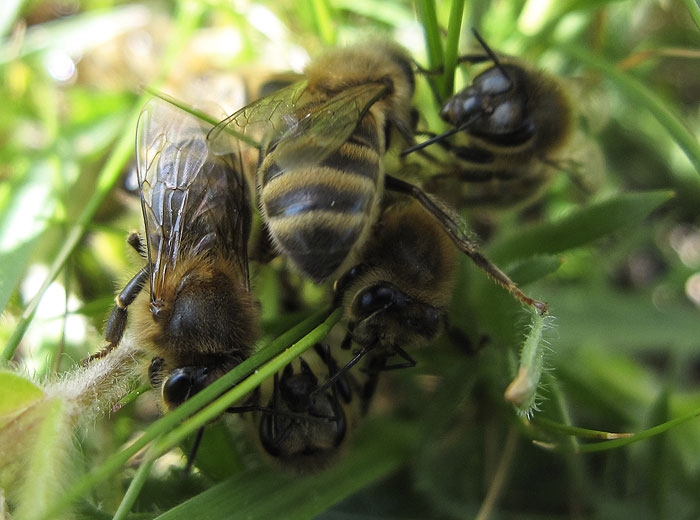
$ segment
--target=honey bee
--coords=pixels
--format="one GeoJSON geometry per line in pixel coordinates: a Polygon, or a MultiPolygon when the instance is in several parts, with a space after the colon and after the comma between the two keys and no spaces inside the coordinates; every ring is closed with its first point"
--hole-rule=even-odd
{"type": "Polygon", "coordinates": [[[402,199],[392,203],[384,210],[364,251],[362,261],[340,278],[336,285],[336,304],[344,307],[349,328],[341,347],[349,349],[353,341],[362,347],[339,373],[346,371],[368,354],[367,370],[370,376],[363,392],[363,399],[369,399],[377,373],[384,370],[416,366],[416,362],[406,349],[424,346],[436,338],[446,325],[447,308],[451,299],[457,265],[457,253],[451,239],[439,223],[415,199],[402,199]],[[402,361],[386,364],[392,356],[398,356],[402,361]]]}
{"type": "MultiPolygon", "coordinates": [[[[346,439],[350,420],[345,411],[352,401],[353,394],[349,374],[341,374],[321,392],[319,380],[309,363],[298,357],[299,370],[295,371],[291,363],[284,368],[280,376],[275,374],[273,384],[273,395],[267,407],[263,409],[259,425],[258,434],[261,445],[281,466],[295,473],[308,473],[326,468],[336,460],[346,439]]],[[[335,376],[339,371],[328,346],[316,344],[314,349],[323,366],[328,370],[328,381],[335,376]]]]}
{"type": "Polygon", "coordinates": [[[370,44],[330,50],[311,62],[305,70],[305,81],[283,89],[247,106],[224,120],[210,135],[214,148],[226,153],[232,150],[229,132],[255,136],[256,129],[262,129],[259,162],[257,172],[257,189],[260,211],[276,250],[291,261],[302,273],[319,284],[350,266],[366,239],[379,213],[384,177],[382,160],[387,148],[387,136],[394,128],[404,135],[410,135],[411,104],[414,82],[411,59],[403,48],[391,42],[381,41],[370,44]]]}
{"type": "Polygon", "coordinates": [[[145,229],[145,243],[135,233],[128,241],[148,261],[118,295],[106,327],[107,351],[119,345],[125,332],[129,310],[129,324],[140,347],[153,357],[149,370],[149,379],[154,388],[160,387],[165,409],[174,408],[250,356],[257,335],[259,307],[251,292],[248,269],[247,244],[251,222],[249,195],[238,161],[232,155],[218,156],[209,152],[206,136],[211,126],[163,101],[154,99],[147,104],[139,118],[136,141],[138,182],[145,229]]]}
{"type": "Polygon", "coordinates": [[[234,113],[215,127],[209,135],[213,150],[222,154],[236,152],[242,143],[260,142],[256,184],[260,212],[275,250],[287,258],[306,276],[318,283],[344,272],[357,262],[378,218],[385,190],[394,191],[413,197],[439,222],[455,244],[492,278],[526,304],[546,313],[546,304],[529,298],[499,269],[480,253],[466,231],[466,225],[457,213],[418,187],[384,173],[383,161],[392,135],[397,134],[408,142],[413,142],[413,113],[411,102],[415,84],[412,61],[404,49],[390,41],[330,50],[309,64],[305,71],[306,80],[261,99],[234,113]]]}
{"type": "Polygon", "coordinates": [[[476,76],[470,85],[455,94],[443,104],[440,115],[453,128],[405,151],[404,155],[433,143],[438,142],[451,153],[453,158],[451,170],[431,176],[423,186],[430,193],[457,194],[456,204],[463,207],[505,207],[524,206],[536,200],[562,169],[574,172],[576,166],[557,159],[559,153],[571,138],[573,123],[572,104],[560,80],[543,71],[537,70],[514,58],[497,56],[475,30],[476,37],[485,51],[484,55],[469,55],[462,59],[471,63],[492,62],[491,66],[476,76]],[[456,133],[454,143],[447,139],[456,133]]]}

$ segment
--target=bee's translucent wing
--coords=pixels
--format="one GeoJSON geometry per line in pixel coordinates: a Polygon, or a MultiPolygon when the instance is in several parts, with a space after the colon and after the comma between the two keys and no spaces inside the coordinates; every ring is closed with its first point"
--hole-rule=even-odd
{"type": "Polygon", "coordinates": [[[238,110],[223,120],[210,131],[207,137],[210,148],[216,155],[224,155],[232,153],[240,153],[241,148],[250,147],[259,148],[264,138],[272,132],[281,127],[294,111],[297,104],[306,87],[306,82],[300,82],[281,89],[267,96],[257,100],[238,110]]]}
{"type": "Polygon", "coordinates": [[[238,263],[247,280],[247,243],[251,219],[247,188],[241,167],[240,157],[235,155],[219,156],[210,152],[206,137],[212,126],[160,99],[154,99],[147,104],[142,113],[137,128],[137,169],[151,270],[151,299],[158,299],[166,279],[184,259],[197,255],[219,254],[238,263]]]}
{"type": "Polygon", "coordinates": [[[374,103],[391,91],[385,83],[367,83],[349,87],[331,96],[326,92],[313,92],[303,83],[288,87],[255,102],[233,114],[216,126],[209,136],[212,148],[217,153],[236,153],[241,142],[246,143],[250,140],[260,142],[264,154],[274,153],[276,162],[281,170],[319,163],[336,150],[348,139],[368,110],[374,103]]]}

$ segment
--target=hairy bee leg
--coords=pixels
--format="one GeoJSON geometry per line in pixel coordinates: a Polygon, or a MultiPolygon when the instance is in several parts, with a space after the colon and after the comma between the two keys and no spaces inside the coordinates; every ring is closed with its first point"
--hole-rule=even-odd
{"type": "Polygon", "coordinates": [[[379,375],[384,369],[386,362],[386,356],[381,356],[369,362],[369,366],[366,371],[367,379],[362,387],[360,396],[361,410],[362,416],[366,415],[369,409],[372,399],[375,394],[379,381],[379,375]]]}
{"type": "Polygon", "coordinates": [[[127,238],[127,242],[142,258],[147,259],[147,252],[146,247],[144,241],[141,236],[139,232],[131,232],[127,238]]]}
{"type": "Polygon", "coordinates": [[[378,385],[379,379],[379,373],[375,373],[370,376],[365,383],[362,388],[360,399],[360,407],[361,415],[363,416],[367,415],[373,397],[376,391],[378,385]]]}
{"type": "MultiPolygon", "coordinates": [[[[338,421],[341,415],[339,412],[339,394],[345,403],[349,403],[351,399],[351,392],[349,382],[344,378],[339,377],[331,387],[333,408],[333,416],[325,416],[317,415],[316,417],[325,419],[332,422],[338,421]]],[[[323,345],[317,342],[314,346],[314,350],[328,368],[328,380],[333,379],[338,371],[338,368],[330,352],[330,348],[329,344],[323,345]]],[[[312,391],[311,395],[312,397],[317,393],[312,391]]]]}
{"type": "Polygon", "coordinates": [[[87,363],[105,356],[114,349],[118,345],[122,338],[126,328],[128,312],[127,311],[128,306],[133,302],[143,288],[150,274],[150,270],[148,265],[139,271],[127,284],[115,299],[115,305],[108,318],[105,333],[105,339],[110,343],[99,352],[88,357],[83,363],[87,363]]]}
{"type": "Polygon", "coordinates": [[[531,298],[524,294],[512,280],[499,268],[478,251],[475,245],[464,230],[465,224],[459,216],[416,186],[386,174],[385,179],[385,189],[405,194],[415,199],[440,222],[443,228],[448,234],[459,250],[465,254],[483,271],[497,283],[507,290],[515,297],[523,303],[534,308],[542,315],[547,314],[547,304],[531,298]]]}
{"type": "Polygon", "coordinates": [[[150,274],[150,268],[146,265],[131,279],[115,299],[115,306],[108,320],[106,330],[105,337],[110,344],[116,346],[120,341],[125,330],[127,317],[127,307],[131,305],[143,288],[150,274]]]}

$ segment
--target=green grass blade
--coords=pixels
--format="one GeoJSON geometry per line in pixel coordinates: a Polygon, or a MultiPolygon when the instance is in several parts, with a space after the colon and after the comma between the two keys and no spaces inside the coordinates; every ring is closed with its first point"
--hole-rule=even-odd
{"type": "Polygon", "coordinates": [[[648,110],[657,120],[680,147],[694,166],[699,175],[700,173],[700,143],[697,136],[691,132],[680,114],[666,101],[634,77],[619,70],[612,63],[585,50],[581,47],[564,44],[558,46],[559,50],[585,65],[601,72],[637,107],[648,110]]]}
{"type": "Polygon", "coordinates": [[[641,193],[624,193],[607,200],[573,211],[568,215],[554,222],[545,222],[498,240],[489,250],[489,257],[496,261],[510,261],[536,255],[554,255],[570,249],[586,245],[597,239],[640,221],[662,204],[671,199],[672,193],[668,191],[654,191],[641,193]]]}
{"type": "MultiPolygon", "coordinates": [[[[263,379],[255,370],[276,356],[288,346],[304,337],[314,329],[318,329],[320,334],[327,334],[329,328],[339,320],[340,312],[336,311],[324,323],[323,319],[328,315],[326,310],[312,316],[289,331],[229,372],[174,410],[170,412],[146,429],[142,436],[124,449],[114,454],[99,467],[76,483],[50,513],[59,512],[68,507],[96,485],[114,475],[129,459],[155,439],[171,431],[168,441],[159,441],[160,453],[172,446],[169,441],[176,442],[221,413],[237,399],[244,395],[241,387],[237,387],[220,399],[212,403],[223,392],[254,372],[255,376],[251,378],[259,384],[263,379]],[[211,404],[200,412],[197,418],[193,418],[181,425],[184,420],[207,403],[211,404]],[[176,433],[171,432],[180,425],[176,433]]],[[[278,370],[285,364],[283,359],[272,365],[278,370]]],[[[314,344],[309,343],[306,348],[314,344]]]]}
{"type": "Polygon", "coordinates": [[[3,351],[2,358],[6,361],[11,360],[35,313],[43,295],[64,267],[69,257],[77,246],[108,193],[121,175],[124,165],[133,152],[133,133],[140,110],[140,104],[138,110],[133,110],[124,127],[120,141],[116,145],[113,152],[104,168],[94,194],[90,199],[75,224],[69,231],[61,248],[54,260],[45,279],[37,293],[32,299],[22,313],[14,330],[3,351]]]}
{"type": "Polygon", "coordinates": [[[332,15],[332,8],[327,0],[310,0],[310,7],[314,18],[316,29],[324,44],[331,46],[336,44],[336,37],[337,31],[333,20],[337,18],[332,15]]]}
{"type": "Polygon", "coordinates": [[[697,409],[676,418],[626,437],[597,443],[585,444],[579,445],[578,450],[581,453],[591,453],[605,451],[618,448],[649,439],[653,437],[669,431],[669,430],[700,416],[700,409],[697,409]]]}
{"type": "Polygon", "coordinates": [[[207,518],[214,520],[234,518],[284,518],[288,520],[297,520],[313,518],[341,500],[398,468],[410,455],[416,440],[402,424],[384,422],[367,424],[354,446],[352,456],[344,459],[337,465],[322,473],[306,478],[293,477],[276,470],[261,470],[244,473],[214,487],[159,516],[157,520],[174,520],[191,518],[203,510],[207,510],[207,518]]]}
{"type": "MultiPolygon", "coordinates": [[[[43,295],[64,267],[68,259],[79,243],[103,203],[109,192],[122,174],[124,166],[133,153],[134,141],[134,131],[142,106],[147,98],[147,94],[143,94],[136,103],[123,128],[121,139],[117,142],[101,173],[94,193],[69,231],[61,248],[50,267],[49,272],[37,293],[30,301],[22,313],[17,324],[3,350],[1,359],[7,361],[11,360],[20,342],[27,330],[32,320],[43,295]]],[[[185,3],[181,12],[178,24],[183,36],[189,34],[196,26],[198,18],[198,7],[190,3],[185,3]]],[[[166,54],[164,70],[176,59],[178,50],[183,43],[177,40],[166,54]]]]}
{"type": "Polygon", "coordinates": [[[443,101],[448,97],[454,93],[454,77],[458,58],[459,46],[462,29],[462,21],[464,17],[465,0],[453,0],[451,6],[450,14],[445,45],[444,62],[444,71],[443,75],[444,79],[443,90],[439,99],[443,101]]]}
{"type": "Polygon", "coordinates": [[[693,20],[697,28],[700,29],[700,6],[696,0],[684,0],[684,1],[689,13],[693,20]]]}
{"type": "MultiPolygon", "coordinates": [[[[441,31],[438,22],[434,0],[418,0],[416,3],[418,14],[418,18],[423,27],[428,60],[428,70],[433,71],[439,71],[444,65],[444,55],[441,31]]],[[[431,78],[435,91],[439,93],[444,92],[444,79],[441,75],[437,75],[431,78]]]]}

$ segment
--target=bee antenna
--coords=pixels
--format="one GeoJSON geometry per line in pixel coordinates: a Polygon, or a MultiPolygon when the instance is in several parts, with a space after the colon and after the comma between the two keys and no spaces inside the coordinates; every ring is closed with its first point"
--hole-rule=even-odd
{"type": "Polygon", "coordinates": [[[436,142],[441,141],[450,136],[465,130],[471,126],[475,121],[481,117],[481,114],[475,113],[460,125],[460,126],[452,128],[441,134],[436,135],[422,142],[401,151],[400,156],[402,158],[413,152],[418,151],[436,142]]]}
{"type": "Polygon", "coordinates": [[[481,36],[475,27],[472,27],[471,29],[474,36],[494,64],[506,79],[512,84],[512,81],[510,77],[497,56],[490,47],[481,36]]]}
{"type": "Polygon", "coordinates": [[[191,471],[194,464],[194,460],[203,436],[204,432],[204,428],[202,425],[198,430],[194,441],[191,449],[188,455],[187,463],[183,471],[185,476],[190,475],[191,471]]]}
{"type": "Polygon", "coordinates": [[[443,140],[448,137],[464,129],[460,126],[451,129],[441,134],[432,137],[426,140],[411,147],[405,149],[400,153],[400,157],[404,157],[411,153],[421,150],[426,147],[436,142],[443,140]]]}
{"type": "Polygon", "coordinates": [[[346,373],[364,357],[370,349],[366,347],[357,352],[351,360],[347,362],[345,366],[336,371],[321,385],[311,392],[312,397],[324,392],[330,385],[335,385],[336,381],[346,373]]]}

